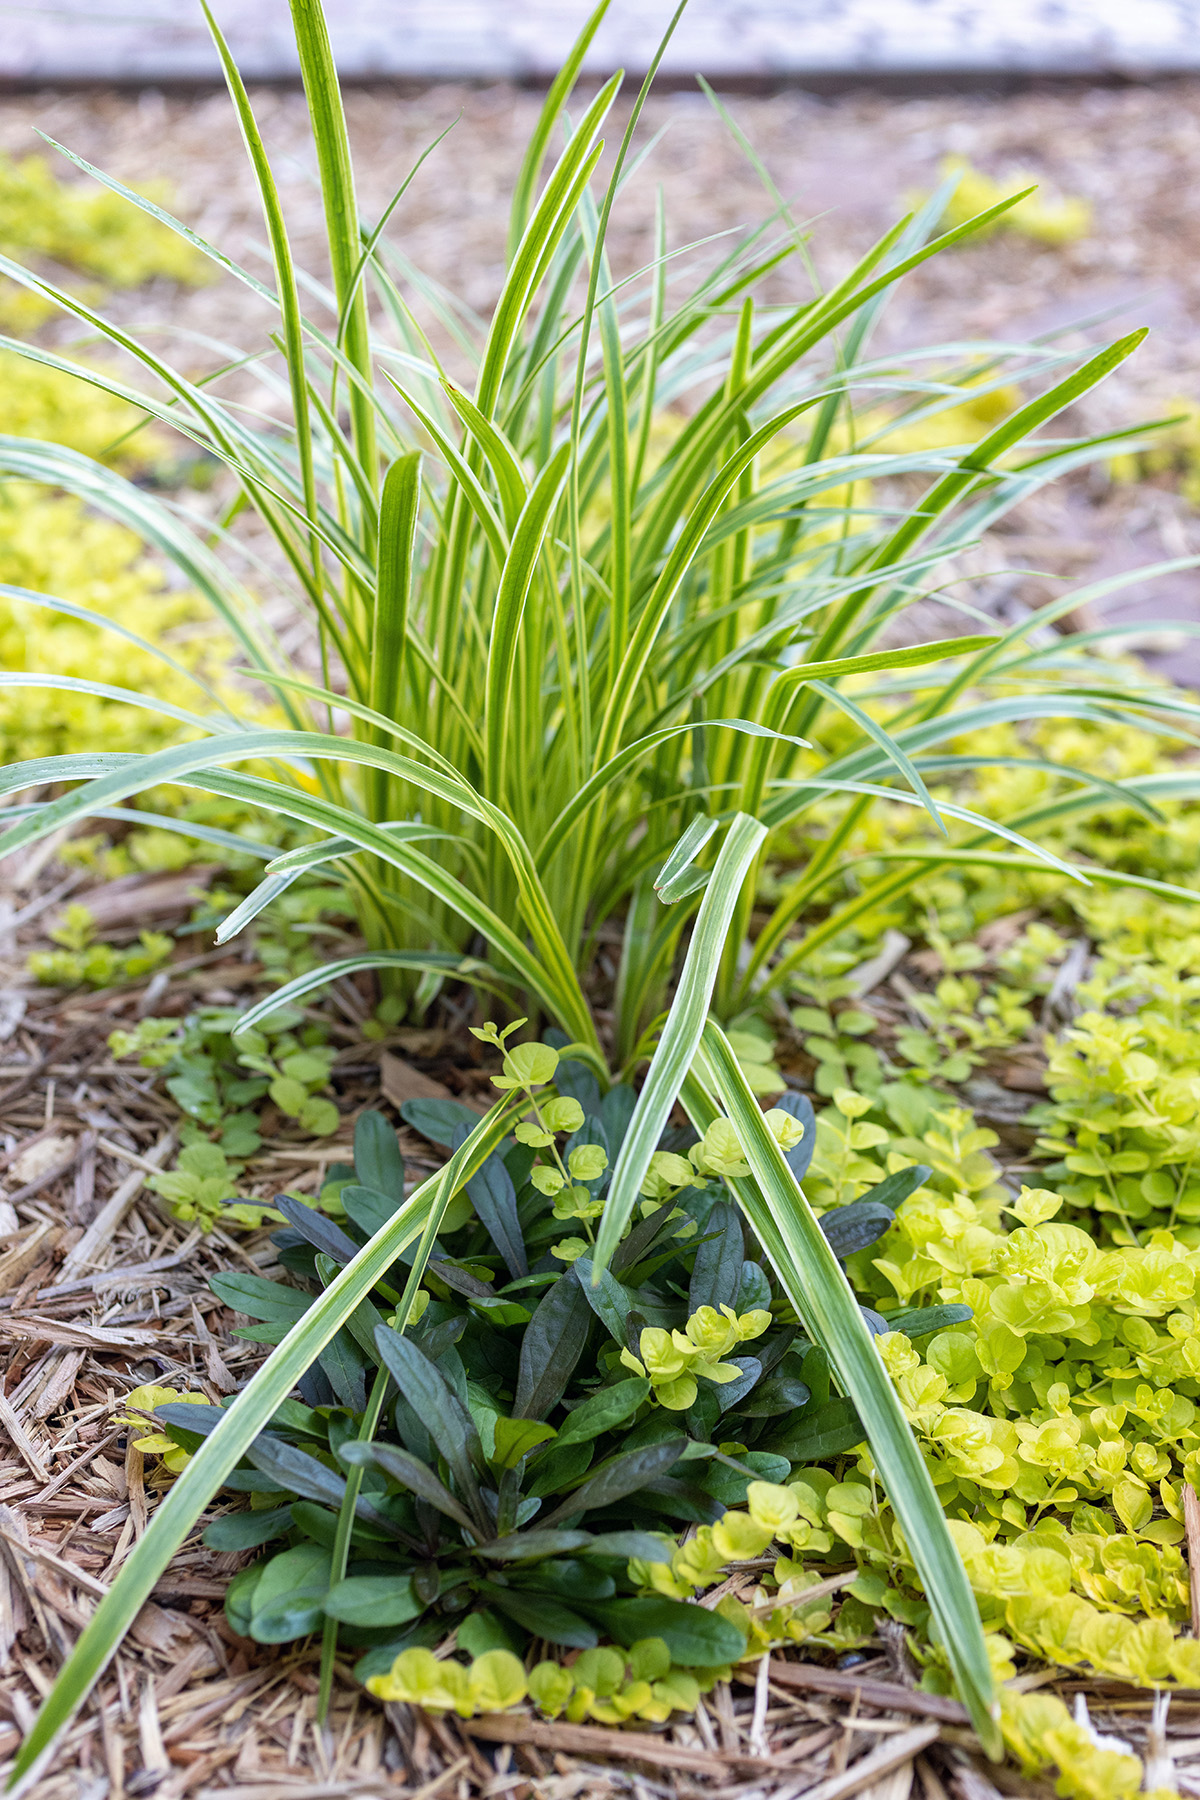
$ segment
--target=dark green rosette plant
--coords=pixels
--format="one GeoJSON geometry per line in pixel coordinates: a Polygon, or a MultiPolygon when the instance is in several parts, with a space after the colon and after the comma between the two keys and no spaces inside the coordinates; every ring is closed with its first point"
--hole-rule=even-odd
{"type": "MultiPolygon", "coordinates": [[[[233,1627],[260,1642],[277,1643],[324,1632],[326,1685],[338,1642],[358,1648],[361,1679],[383,1676],[401,1652],[457,1632],[460,1645],[526,1651],[531,1640],[575,1650],[660,1639],[677,1667],[724,1667],[744,1654],[745,1636],[721,1613],[639,1588],[629,1564],[670,1561],[677,1532],[744,1503],[750,1482],[783,1483],[796,1465],[850,1451],[864,1436],[853,1401],[831,1395],[828,1357],[804,1332],[744,1225],[722,1176],[748,1172],[731,1127],[669,1131],[644,1180],[642,1207],[596,1281],[589,1239],[635,1106],[635,1092],[617,1085],[602,1096],[592,1072],[544,1043],[508,1053],[529,1113],[467,1183],[464,1221],[445,1225],[401,1332],[402,1294],[389,1282],[377,1283],[299,1383],[304,1401],[285,1400],[224,1484],[252,1496],[251,1510],[226,1513],[209,1525],[204,1540],[218,1550],[275,1547],[233,1579],[225,1607],[233,1627]]],[[[275,1202],[291,1223],[274,1238],[288,1282],[237,1272],[216,1276],[212,1287],[228,1306],[256,1321],[241,1336],[276,1343],[304,1315],[316,1294],[404,1204],[405,1174],[392,1129],[378,1112],[358,1119],[354,1164],[330,1170],[342,1221],[286,1195],[275,1202]]],[[[918,1165],[821,1221],[834,1254],[843,1259],[883,1236],[898,1205],[929,1173],[918,1165]]],[[[813,1112],[807,1098],[789,1093],[766,1119],[798,1179],[813,1153],[813,1112]]],[[[450,1150],[479,1118],[455,1101],[408,1101],[406,1122],[450,1150]]],[[[182,1448],[197,1449],[223,1411],[179,1404],[159,1408],[156,1418],[182,1448]]],[[[930,1318],[866,1314],[871,1329],[922,1330],[930,1318]]]]}

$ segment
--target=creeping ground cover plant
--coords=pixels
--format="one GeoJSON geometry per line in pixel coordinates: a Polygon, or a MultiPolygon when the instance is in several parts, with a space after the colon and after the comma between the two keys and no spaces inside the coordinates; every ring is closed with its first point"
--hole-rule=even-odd
{"type": "MultiPolygon", "coordinates": [[[[367,948],[300,973],[238,1022],[249,1033],[340,974],[377,971],[396,1019],[470,986],[533,1034],[490,1033],[504,1070],[491,1112],[458,1119],[445,1167],[407,1194],[377,1161],[343,1186],[345,1222],[281,1200],[296,1277],[252,1328],[277,1345],[234,1404],[183,1423],[193,1451],[92,1620],[21,1751],[21,1775],[37,1766],[108,1660],[171,1555],[222,1486],[279,1496],[280,1557],[238,1586],[241,1623],[321,1628],[327,1691],[346,1594],[359,1579],[410,1584],[414,1631],[461,1613],[475,1661],[449,1681],[454,1705],[515,1690],[523,1592],[576,1618],[598,1658],[578,1689],[606,1701],[687,1668],[721,1668],[757,1638],[725,1609],[697,1628],[687,1574],[648,1542],[690,1494],[702,1557],[773,1532],[851,1542],[865,1501],[793,1474],[864,1444],[871,1505],[889,1508],[882,1555],[907,1605],[920,1589],[932,1639],[989,1752],[1000,1748],[994,1666],[955,1537],[908,1415],[907,1302],[864,1313],[844,1270],[920,1184],[903,1158],[836,1236],[822,1230],[788,1159],[813,1152],[787,1103],[763,1113],[737,1049],[736,1029],[931,872],[994,870],[1190,900],[1184,887],[1057,849],[1054,833],[1107,807],[1158,818],[1154,795],[1019,740],[984,808],[963,803],[997,732],[1050,720],[1190,726],[1195,704],[1035,630],[1120,583],[1061,598],[1012,628],[914,644],[903,615],[944,581],[956,555],[1044,481],[1140,440],[1134,432],[1080,440],[1049,434],[1052,422],[1135,349],[1139,333],[1095,350],[985,345],[876,357],[870,339],[890,289],[909,271],[1005,217],[1017,195],[943,229],[949,185],[896,225],[830,290],[800,272],[802,243],[784,206],[732,242],[676,251],[660,219],[643,268],[613,269],[608,221],[639,161],[644,86],[615,145],[602,138],[622,77],[581,101],[573,91],[603,0],[551,91],[515,183],[507,268],[493,314],[479,326],[410,275],[388,229],[417,165],[377,222],[361,218],[335,70],[318,0],[292,0],[328,231],[329,271],[300,272],[250,98],[218,32],[215,38],[262,201],[273,271],[265,281],[111,178],[79,165],[263,304],[271,422],[224,395],[222,368],[195,382],[66,286],[2,257],[0,271],[108,340],[133,372],[124,381],[29,344],[30,360],[88,380],[215,458],[232,495],[215,531],[82,453],[24,437],[0,439],[0,468],[59,488],[138,535],[211,605],[284,722],[189,670],[191,705],[66,673],[0,679],[155,712],[179,739],[144,754],[100,741],[6,769],[6,855],[168,783],[286,818],[300,833],[220,926],[229,938],[313,870],[345,883],[367,948]],[[311,644],[292,666],[240,578],[235,521],[248,507],[272,536],[311,644]],[[543,1345],[563,1316],[635,1408],[583,1438],[570,1433],[600,1392],[552,1384],[543,1345]],[[925,428],[941,412],[979,417],[988,392],[1003,394],[998,420],[958,445],[925,428]],[[736,1228],[753,1236],[752,1268],[703,1273],[736,1228]],[[800,1442],[777,1445],[771,1407],[788,1392],[800,1442]],[[1028,803],[1011,766],[1063,786],[1028,803]],[[588,1550],[617,1531],[638,1532],[636,1555],[588,1550]],[[929,822],[933,836],[887,832],[900,810],[929,822]],[[526,1554],[537,1530],[581,1540],[526,1554]]],[[[1015,1014],[976,1031],[968,988],[940,996],[908,1048],[935,1080],[1020,1026],[1015,1014]]],[[[321,1128],[320,1057],[292,1071],[251,1038],[243,1061],[321,1128]]],[[[850,1160],[883,1144],[869,1093],[840,1108],[850,1160]]],[[[412,1641],[367,1678],[429,1686],[428,1643],[412,1641]]],[[[801,1600],[768,1607],[783,1633],[819,1628],[801,1600]]],[[[22,603],[102,625],[100,613],[33,592],[22,603]]],[[[967,1385],[951,1345],[945,1392],[967,1385]]],[[[1181,768],[1170,794],[1186,798],[1200,778],[1181,768]]],[[[196,1188],[196,1217],[227,1196],[196,1188]]],[[[207,1154],[185,1173],[220,1182],[207,1154]]]]}

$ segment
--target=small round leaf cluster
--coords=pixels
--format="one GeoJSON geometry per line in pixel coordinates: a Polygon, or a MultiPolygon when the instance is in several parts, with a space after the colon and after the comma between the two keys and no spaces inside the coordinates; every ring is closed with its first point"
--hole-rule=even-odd
{"type": "Polygon", "coordinates": [[[764,1309],[754,1309],[739,1316],[728,1304],[718,1309],[704,1305],[689,1317],[684,1332],[652,1326],[641,1329],[638,1356],[625,1348],[619,1360],[636,1374],[649,1379],[655,1400],[671,1411],[685,1411],[696,1401],[699,1377],[723,1385],[739,1379],[744,1372],[737,1363],[721,1361],[740,1343],[759,1337],[771,1326],[771,1314],[764,1309]]]}

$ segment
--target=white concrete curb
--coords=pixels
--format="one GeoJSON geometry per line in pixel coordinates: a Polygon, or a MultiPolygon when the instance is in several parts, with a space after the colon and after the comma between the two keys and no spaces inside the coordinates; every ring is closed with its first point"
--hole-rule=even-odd
{"type": "MultiPolygon", "coordinates": [[[[843,76],[998,73],[1135,77],[1200,70],[1200,0],[693,0],[663,65],[667,73],[765,79],[843,76]]],[[[557,69],[591,0],[332,0],[328,8],[339,66],[347,78],[540,78],[557,69]]],[[[0,81],[19,84],[87,81],[141,83],[210,81],[219,73],[195,0],[25,0],[3,6],[0,81]]],[[[214,8],[249,78],[283,79],[295,74],[287,0],[218,0],[214,8]]],[[[615,0],[588,59],[590,68],[644,70],[671,10],[668,0],[615,0]]]]}

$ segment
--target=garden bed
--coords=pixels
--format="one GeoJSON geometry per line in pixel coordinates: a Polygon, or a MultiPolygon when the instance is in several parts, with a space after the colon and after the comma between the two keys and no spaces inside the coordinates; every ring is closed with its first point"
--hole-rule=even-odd
{"type": "MultiPolygon", "coordinates": [[[[423,468],[381,383],[390,464],[375,564],[373,365],[347,256],[335,270],[356,388],[344,419],[306,391],[281,257],[292,383],[269,394],[271,424],[245,425],[248,374],[177,392],[199,419],[191,445],[142,428],[124,396],[76,406],[38,278],[7,298],[44,360],[13,364],[5,456],[10,659],[50,688],[8,680],[2,727],[25,772],[6,918],[0,1332],[10,1344],[0,1496],[12,1748],[99,1594],[160,1557],[153,1593],[39,1791],[141,1793],[649,1791],[982,1800],[995,1788],[1037,1793],[1046,1767],[1087,1800],[1172,1780],[1154,1685],[1172,1685],[1171,1731],[1185,1761],[1198,1644],[1176,1632],[1196,1598],[1194,1042],[1196,781],[1189,697],[1091,651],[1092,594],[1057,631],[1026,623],[1066,566],[1103,575],[1116,523],[1145,518],[1186,551],[1194,433],[1076,444],[1038,434],[1069,405],[1072,429],[1102,433],[1135,393],[1161,398],[1163,362],[1096,394],[1135,344],[941,352],[932,391],[895,347],[931,309],[935,336],[1003,331],[1016,267],[1050,298],[1102,248],[1076,198],[1016,210],[978,168],[856,271],[852,300],[809,307],[752,241],[668,315],[661,369],[638,304],[599,302],[607,431],[546,365],[566,314],[515,330],[561,241],[551,306],[567,310],[587,233],[539,202],[537,156],[517,183],[513,271],[477,391],[514,442],[420,357],[401,291],[427,302],[452,371],[481,332],[402,262],[371,274],[426,394],[423,468]],[[852,315],[851,351],[904,256],[916,273],[881,342],[884,404],[795,366],[852,315]],[[213,527],[238,460],[260,527],[189,537],[178,503],[213,527]],[[156,1522],[237,1492],[168,1563],[156,1522]],[[997,1744],[990,1657],[1021,1774],[978,1757],[997,1744]],[[176,588],[100,510],[148,535],[175,563],[176,588]],[[265,682],[229,676],[234,637],[265,682]],[[1059,1704],[1086,1693],[1103,1739],[1059,1704]],[[1064,555],[1063,520],[1073,507],[1088,529],[1064,555]],[[289,569],[322,623],[296,617],[289,569]],[[545,1040],[505,1044],[536,1013],[545,1040]],[[267,632],[240,580],[265,587],[267,632]],[[288,457],[285,394],[304,425],[288,457]]],[[[34,253],[109,283],[111,310],[140,331],[165,279],[198,281],[195,250],[21,170],[5,171],[34,253]]],[[[849,102],[818,116],[850,134],[898,123],[911,154],[889,177],[930,185],[941,148],[1004,164],[1017,126],[978,102],[972,144],[934,107],[849,102]]],[[[417,219],[428,271],[490,308],[502,255],[487,178],[513,183],[501,156],[487,158],[469,269],[441,198],[417,219]]],[[[202,361],[255,341],[246,304],[205,288],[173,304],[159,343],[202,361]]],[[[106,162],[104,131],[203,133],[210,113],[149,102],[42,116],[106,162]]],[[[689,109],[680,107],[682,234],[716,187],[738,223],[749,206],[689,109]]],[[[475,95],[469,150],[530,130],[523,96],[475,95]]],[[[1098,102],[1096,131],[1141,127],[1145,96],[1098,102]]],[[[373,185],[379,96],[351,101],[373,185]]],[[[756,114],[768,140],[813,111],[784,97],[756,114]]],[[[1059,129],[1061,100],[1023,99],[1022,128],[1059,129]]],[[[578,182],[599,100],[551,184],[578,182]]],[[[645,208],[609,240],[623,263],[645,247],[645,208]]],[[[1086,163],[1058,162],[1061,186],[1104,200],[1086,163]]],[[[292,100],[266,100],[276,154],[294,128],[292,100]]],[[[841,276],[874,200],[830,244],[841,276]]],[[[87,323],[93,290],[66,286],[55,303],[87,323]]],[[[404,118],[419,133],[446,103],[436,95],[404,118]]],[[[295,242],[315,255],[303,202],[295,242]]]]}
{"type": "MultiPolygon", "coordinates": [[[[25,960],[43,946],[59,872],[49,868],[16,888],[19,910],[33,916],[9,935],[5,982],[13,1024],[5,1043],[6,1184],[17,1232],[7,1237],[0,1332],[15,1347],[0,1471],[0,1560],[10,1667],[0,1692],[13,1746],[91,1604],[138,1538],[168,1476],[120,1422],[123,1396],[149,1384],[222,1400],[246,1381],[263,1352],[235,1335],[239,1320],[209,1288],[216,1273],[281,1273],[268,1231],[200,1231],[178,1221],[141,1178],[174,1159],[180,1112],[150,1077],[111,1057],[108,1032],[145,1012],[145,986],[64,994],[30,985],[25,960]]],[[[899,1625],[862,1650],[805,1657],[779,1649],[708,1693],[693,1717],[621,1730],[522,1713],[460,1719],[367,1699],[347,1663],[339,1665],[326,1729],[314,1724],[318,1684],[311,1649],[256,1645],[230,1628],[222,1604],[231,1575],[251,1557],[205,1549],[197,1539],[175,1558],[97,1695],[36,1792],[67,1800],[103,1781],[113,1794],[226,1794],[244,1800],[394,1792],[399,1787],[462,1795],[701,1794],[741,1800],[760,1794],[983,1800],[993,1792],[1050,1796],[1050,1781],[985,1761],[959,1701],[922,1690],[899,1625]]],[[[330,1161],[352,1159],[354,1120],[382,1105],[416,1174],[442,1155],[405,1125],[379,1085],[381,1061],[393,1097],[478,1094],[481,1074],[461,1036],[436,1030],[365,1042],[349,1025],[353,989],[329,1012],[334,1032],[350,1040],[331,1068],[340,1124],[328,1138],[306,1141],[281,1118],[247,1167],[240,1190],[252,1196],[319,1186],[330,1161]]],[[[1093,1724],[1146,1757],[1154,1751],[1153,1696],[1115,1681],[1035,1666],[1016,1686],[1089,1702],[1093,1724]]],[[[1045,1084],[1045,1061],[1028,1040],[971,1079],[972,1099],[1003,1137],[1005,1161],[1023,1165],[1032,1137],[1022,1118],[1045,1084]]],[[[217,951],[193,955],[186,939],[156,977],[155,1013],[168,1016],[259,992],[260,964],[217,951]]],[[[868,997],[891,1044],[908,994],[929,990],[937,956],[909,948],[868,997]]],[[[1173,1698],[1164,1743],[1178,1755],[1179,1792],[1190,1792],[1187,1757],[1200,1736],[1200,1701],[1184,1693],[1173,1698]]],[[[806,1087],[819,1068],[795,1032],[782,1061],[806,1087]]],[[[751,1562],[705,1596],[753,1592],[761,1571],[751,1562]]],[[[1060,982],[1054,1005],[1070,1017],[1072,992],[1060,982]]]]}

